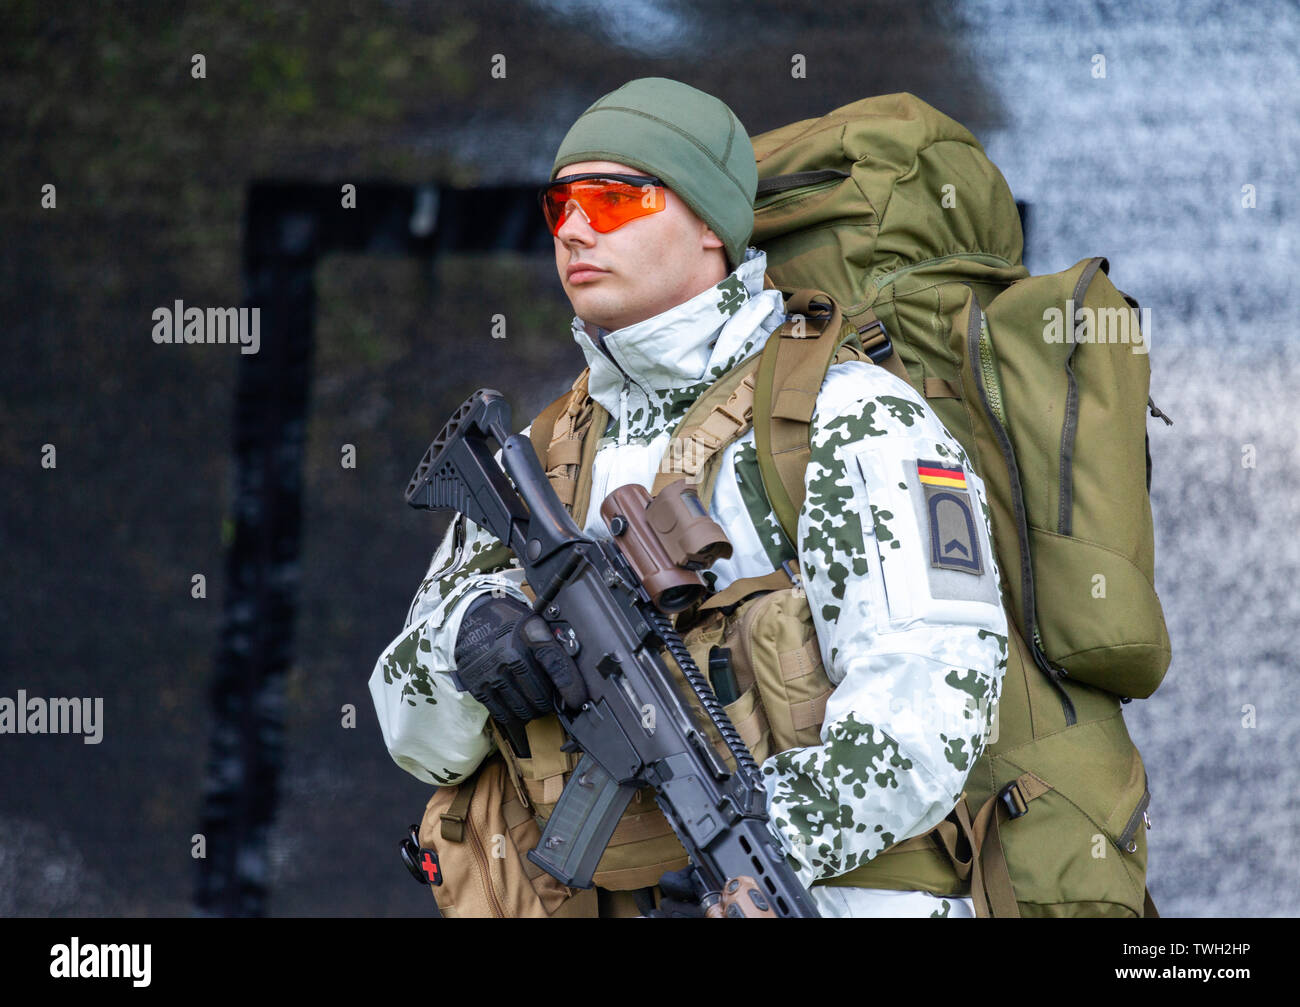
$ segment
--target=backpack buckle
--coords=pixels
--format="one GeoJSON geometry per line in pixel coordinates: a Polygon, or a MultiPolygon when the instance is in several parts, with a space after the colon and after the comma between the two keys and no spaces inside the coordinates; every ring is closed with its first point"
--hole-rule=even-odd
{"type": "Polygon", "coordinates": [[[834,316],[834,312],[831,306],[812,301],[803,312],[791,312],[786,314],[783,324],[788,323],[795,319],[801,320],[806,323],[803,329],[798,328],[798,321],[793,325],[794,331],[783,333],[786,338],[810,338],[808,330],[811,330],[811,338],[817,338],[821,336],[834,316]]]}
{"type": "Polygon", "coordinates": [[[894,352],[892,342],[884,325],[878,318],[873,320],[857,329],[857,333],[864,351],[873,362],[880,364],[894,352]]]}
{"type": "Polygon", "coordinates": [[[1024,815],[1027,810],[1027,802],[1021,792],[1017,781],[1013,781],[1001,789],[998,795],[998,800],[1007,808],[1009,819],[1015,819],[1024,815]]]}

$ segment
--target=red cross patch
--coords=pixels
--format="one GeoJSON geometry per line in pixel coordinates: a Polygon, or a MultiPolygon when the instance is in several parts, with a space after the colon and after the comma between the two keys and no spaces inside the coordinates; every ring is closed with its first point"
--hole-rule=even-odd
{"type": "Polygon", "coordinates": [[[436,852],[422,847],[419,851],[419,864],[426,878],[431,885],[439,886],[443,883],[436,852]]]}

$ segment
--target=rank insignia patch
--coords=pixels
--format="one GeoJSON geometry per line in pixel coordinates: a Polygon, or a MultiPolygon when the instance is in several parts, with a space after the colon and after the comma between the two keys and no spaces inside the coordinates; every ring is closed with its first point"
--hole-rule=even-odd
{"type": "Polygon", "coordinates": [[[931,566],[981,576],[984,570],[971,497],[963,467],[944,462],[917,460],[916,465],[917,476],[924,493],[929,526],[931,566]]]}

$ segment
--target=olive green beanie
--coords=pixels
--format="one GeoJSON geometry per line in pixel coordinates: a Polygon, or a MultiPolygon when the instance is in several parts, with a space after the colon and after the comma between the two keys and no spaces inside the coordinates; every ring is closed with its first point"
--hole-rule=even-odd
{"type": "Polygon", "coordinates": [[[550,176],[552,181],[564,166],[583,161],[610,161],[623,163],[660,178],[723,240],[732,270],[743,260],[753,226],[753,202],[757,185],[757,171],[752,144],[741,122],[722,100],[683,83],[660,77],[635,79],[598,99],[578,118],[561,143],[550,176]]]}

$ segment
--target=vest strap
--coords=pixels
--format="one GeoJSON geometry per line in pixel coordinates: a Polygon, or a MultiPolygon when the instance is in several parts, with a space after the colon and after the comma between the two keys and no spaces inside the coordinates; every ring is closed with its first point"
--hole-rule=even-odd
{"type": "Polygon", "coordinates": [[[602,435],[606,427],[609,417],[607,412],[596,400],[588,399],[591,410],[590,418],[584,430],[581,461],[576,468],[577,485],[574,499],[570,507],[570,512],[579,527],[584,527],[591,498],[594,462],[602,435]]]}
{"type": "Polygon", "coordinates": [[[553,474],[563,480],[576,483],[578,475],[576,468],[581,459],[583,442],[593,415],[592,403],[588,391],[589,368],[584,368],[573,383],[562,408],[554,414],[554,420],[544,460],[544,467],[549,476],[553,474]]]}
{"type": "MultiPolygon", "coordinates": [[[[620,869],[599,872],[598,889],[611,891],[616,895],[622,895],[632,889],[654,886],[664,873],[682,869],[689,865],[689,857],[684,854],[644,866],[620,869]]],[[[638,910],[631,915],[637,915],[638,910]]]]}
{"type": "Polygon", "coordinates": [[[572,512],[577,492],[577,481],[566,476],[552,475],[548,477],[557,497],[563,505],[572,512]]]}
{"type": "Polygon", "coordinates": [[[530,439],[543,468],[545,468],[553,431],[559,414],[565,410],[572,394],[571,390],[561,395],[540,412],[529,427],[530,439]]]}
{"type": "MultiPolygon", "coordinates": [[[[527,761],[530,772],[525,775],[533,780],[558,779],[576,766],[576,758],[570,753],[562,752],[561,747],[567,739],[557,717],[549,715],[527,722],[525,730],[531,754],[527,761]]],[[[553,797],[532,795],[535,803],[551,803],[559,797],[553,797]]]]}
{"type": "Polygon", "coordinates": [[[675,834],[664,816],[654,807],[650,811],[639,814],[628,814],[620,819],[606,847],[611,848],[658,837],[675,834]]]}
{"type": "Polygon", "coordinates": [[[757,591],[788,589],[791,585],[791,579],[783,569],[762,576],[738,579],[700,604],[699,611],[735,605],[757,591]]]}
{"type": "Polygon", "coordinates": [[[792,726],[797,731],[817,726],[824,722],[826,704],[831,693],[829,690],[818,696],[806,701],[790,704],[792,726]]]}
{"type": "Polygon", "coordinates": [[[745,433],[752,424],[756,380],[754,374],[760,357],[756,354],[736,365],[704,393],[686,412],[673,432],[650,491],[654,497],[672,483],[683,478],[694,485],[702,503],[708,506],[716,466],[710,466],[711,461],[729,443],[745,433]]]}
{"type": "Polygon", "coordinates": [[[820,649],[816,636],[812,635],[799,649],[782,652],[777,655],[781,677],[787,682],[812,674],[821,661],[820,649]]]}
{"type": "Polygon", "coordinates": [[[568,465],[578,465],[581,460],[581,441],[570,439],[553,442],[549,447],[547,461],[551,466],[568,465]]]}
{"type": "Polygon", "coordinates": [[[515,754],[512,747],[495,721],[490,716],[487,722],[498,750],[502,757],[509,778],[519,799],[521,805],[531,813],[533,809],[527,790],[519,773],[519,768],[515,760],[515,754]]]}
{"type": "Polygon", "coordinates": [[[456,843],[463,843],[470,804],[478,781],[478,775],[476,771],[470,778],[460,784],[456,795],[447,811],[441,814],[441,835],[443,840],[456,843]]]}
{"type": "MultiPolygon", "coordinates": [[[[752,752],[760,744],[767,726],[766,716],[761,703],[756,702],[750,713],[741,719],[733,720],[733,725],[743,742],[752,752]]],[[[724,742],[723,750],[726,751],[724,742]]]]}
{"type": "Polygon", "coordinates": [[[669,476],[671,481],[685,476],[689,482],[699,482],[698,476],[712,457],[724,446],[748,430],[752,423],[754,388],[754,378],[751,372],[744,378],[724,403],[716,404],[702,422],[679,439],[675,437],[667,464],[661,467],[656,483],[669,476]],[[674,467],[679,471],[667,472],[663,470],[674,467]]]}
{"type": "Polygon", "coordinates": [[[726,403],[716,406],[691,436],[703,439],[706,446],[714,452],[740,432],[748,429],[752,421],[754,382],[753,374],[748,374],[729,397],[726,403]]]}

